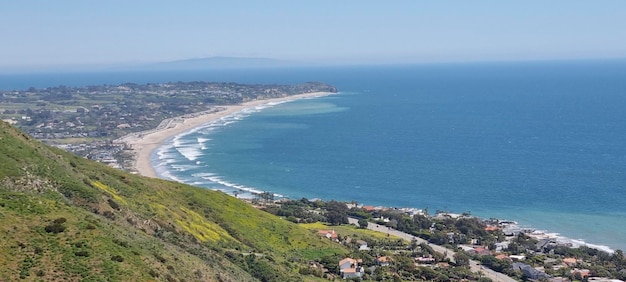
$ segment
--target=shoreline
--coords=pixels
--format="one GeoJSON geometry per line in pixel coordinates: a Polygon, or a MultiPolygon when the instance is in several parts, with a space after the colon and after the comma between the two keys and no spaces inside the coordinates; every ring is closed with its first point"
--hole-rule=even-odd
{"type": "Polygon", "coordinates": [[[140,132],[132,133],[117,139],[113,142],[120,143],[124,143],[130,147],[133,153],[133,164],[131,167],[131,171],[143,176],[155,178],[159,178],[151,162],[151,157],[154,151],[164,143],[168,139],[202,125],[243,110],[249,108],[271,103],[284,102],[302,99],[320,97],[335,94],[331,92],[312,92],[277,98],[250,101],[235,105],[217,105],[206,111],[189,114],[163,120],[155,129],[140,132]]]}
{"type": "MultiPolygon", "coordinates": [[[[205,111],[188,114],[163,120],[156,128],[146,131],[131,133],[114,141],[127,144],[132,150],[134,154],[133,159],[132,171],[143,176],[155,178],[160,178],[152,165],[152,156],[154,152],[170,138],[219,119],[223,117],[228,116],[246,109],[273,103],[278,103],[303,99],[320,97],[335,94],[328,92],[314,92],[271,99],[255,100],[235,105],[216,105],[205,111]]],[[[567,237],[561,234],[543,229],[538,229],[526,224],[522,225],[513,224],[518,229],[524,229],[527,233],[540,238],[555,240],[565,244],[570,244],[575,247],[584,246],[610,253],[614,252],[616,248],[604,244],[592,243],[583,240],[567,237]]],[[[484,219],[486,217],[478,217],[484,219]]]]}

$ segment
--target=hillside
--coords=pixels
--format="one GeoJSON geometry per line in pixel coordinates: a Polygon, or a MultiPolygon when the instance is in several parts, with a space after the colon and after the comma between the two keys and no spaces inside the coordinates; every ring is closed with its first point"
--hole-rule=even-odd
{"type": "Polygon", "coordinates": [[[308,261],[326,255],[344,253],[345,249],[326,240],[321,240],[311,231],[259,210],[226,194],[167,181],[128,174],[45,145],[1,122],[0,127],[0,226],[0,281],[26,280],[41,281],[145,281],[149,280],[164,281],[289,281],[316,280],[314,276],[300,276],[297,270],[308,265],[308,261]]]}

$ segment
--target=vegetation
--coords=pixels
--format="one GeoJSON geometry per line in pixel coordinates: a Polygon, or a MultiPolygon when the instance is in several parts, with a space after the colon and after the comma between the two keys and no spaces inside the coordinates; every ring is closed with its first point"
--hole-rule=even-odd
{"type": "Polygon", "coordinates": [[[322,240],[309,230],[259,210],[235,198],[222,193],[157,179],[151,179],[125,173],[45,145],[1,122],[0,127],[0,243],[0,281],[10,281],[19,277],[30,280],[55,281],[81,280],[98,281],[145,281],[149,280],[182,281],[206,280],[211,281],[291,281],[316,280],[315,276],[299,274],[298,270],[308,265],[308,259],[322,259],[319,255],[346,253],[345,247],[333,242],[322,240]]]}
{"type": "MultiPolygon", "coordinates": [[[[454,281],[487,281],[468,267],[470,258],[480,261],[483,265],[520,279],[529,278],[514,268],[511,261],[499,259],[490,250],[488,255],[457,252],[453,262],[427,245],[403,240],[363,228],[370,222],[395,228],[425,239],[454,248],[462,244],[474,244],[491,249],[505,237],[501,231],[486,231],[485,221],[472,217],[432,217],[425,214],[408,214],[397,209],[368,211],[335,201],[326,202],[303,199],[283,202],[265,207],[266,213],[226,194],[158,179],[151,179],[125,173],[42,144],[4,123],[0,123],[0,264],[0,281],[24,280],[45,281],[317,281],[324,278],[334,279],[340,276],[337,262],[347,257],[358,259],[367,267],[363,278],[367,280],[454,281]],[[334,231],[338,234],[336,241],[317,235],[321,229],[334,231]],[[359,227],[345,224],[349,216],[360,218],[359,227]],[[377,260],[382,257],[389,258],[384,264],[377,260]]],[[[522,234],[510,240],[504,255],[520,254],[528,257],[524,262],[534,267],[544,267],[548,275],[578,278],[582,275],[569,271],[574,268],[587,268],[592,275],[624,279],[626,275],[626,260],[620,250],[612,255],[589,248],[572,248],[548,245],[536,251],[537,241],[522,234]],[[575,258],[576,264],[558,269],[565,257],[575,258]]]]}

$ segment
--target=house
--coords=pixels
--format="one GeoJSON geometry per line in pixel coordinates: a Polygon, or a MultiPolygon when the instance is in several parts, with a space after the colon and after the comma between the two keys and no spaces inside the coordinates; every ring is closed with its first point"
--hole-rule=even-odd
{"type": "Polygon", "coordinates": [[[337,233],[333,230],[319,230],[318,233],[318,235],[322,236],[334,241],[338,241],[338,237],[337,233]]]}
{"type": "Polygon", "coordinates": [[[513,263],[513,269],[521,271],[523,275],[524,275],[531,279],[547,279],[551,277],[551,276],[542,271],[538,270],[527,264],[521,263],[513,263]]]}
{"type": "Polygon", "coordinates": [[[509,242],[507,241],[502,242],[496,243],[496,252],[500,252],[509,248],[509,242]]]}
{"type": "Polygon", "coordinates": [[[579,277],[584,279],[590,275],[590,270],[588,269],[581,269],[575,268],[569,272],[573,273],[572,274],[576,276],[578,274],[581,276],[579,277]]]}
{"type": "Polygon", "coordinates": [[[380,266],[388,266],[389,264],[389,258],[386,256],[381,256],[376,259],[376,263],[380,266]]]}
{"type": "Polygon", "coordinates": [[[547,239],[542,239],[537,242],[535,248],[536,251],[543,252],[547,252],[551,249],[554,249],[557,245],[557,243],[555,239],[551,239],[549,238],[547,239]]]}
{"type": "Polygon", "coordinates": [[[370,250],[369,246],[368,248],[368,243],[365,241],[361,240],[357,240],[356,242],[359,246],[359,250],[364,251],[370,250]]]}
{"type": "Polygon", "coordinates": [[[510,255],[509,257],[514,261],[521,261],[526,259],[526,256],[524,255],[510,255]]]}
{"type": "Polygon", "coordinates": [[[376,210],[374,206],[363,206],[362,209],[367,212],[374,212],[376,210]]]}
{"type": "Polygon", "coordinates": [[[576,258],[570,257],[562,259],[562,261],[566,266],[571,267],[575,266],[578,262],[576,258]]]}
{"type": "Polygon", "coordinates": [[[468,254],[476,254],[481,256],[486,255],[490,255],[491,253],[491,251],[483,247],[474,247],[474,248],[467,251],[468,254]]]}
{"type": "Polygon", "coordinates": [[[363,275],[364,271],[363,267],[359,265],[363,261],[360,259],[345,258],[338,263],[341,275],[343,279],[357,278],[361,278],[363,275]]]}
{"type": "Polygon", "coordinates": [[[501,260],[509,260],[510,262],[511,258],[505,254],[499,254],[495,256],[496,259],[501,260]]]}
{"type": "Polygon", "coordinates": [[[498,226],[488,225],[483,229],[486,231],[496,231],[500,229],[498,226]]]}

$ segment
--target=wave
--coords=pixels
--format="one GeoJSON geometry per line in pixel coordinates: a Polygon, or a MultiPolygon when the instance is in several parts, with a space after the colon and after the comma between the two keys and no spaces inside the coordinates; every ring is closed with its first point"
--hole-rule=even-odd
{"type": "Polygon", "coordinates": [[[243,185],[232,183],[222,179],[218,176],[211,176],[209,177],[202,177],[205,179],[210,180],[210,181],[230,188],[238,190],[252,193],[256,194],[260,194],[264,192],[251,187],[247,187],[243,185]]]}
{"type": "Polygon", "coordinates": [[[172,143],[174,148],[182,155],[187,159],[191,161],[195,161],[199,157],[202,155],[202,149],[203,145],[197,143],[197,139],[192,142],[189,140],[184,138],[185,135],[179,135],[174,137],[172,143]]]}
{"type": "Polygon", "coordinates": [[[197,177],[201,177],[201,178],[214,176],[216,174],[212,173],[195,173],[193,174],[192,175],[192,176],[197,177]]]}
{"type": "Polygon", "coordinates": [[[166,169],[162,170],[157,169],[157,175],[161,178],[167,179],[178,182],[188,184],[190,184],[177,177],[176,176],[166,169]]]}
{"type": "Polygon", "coordinates": [[[197,139],[197,143],[201,144],[205,144],[207,142],[212,140],[210,138],[206,138],[198,137],[197,139]]]}
{"type": "Polygon", "coordinates": [[[239,111],[209,122],[174,136],[170,141],[165,142],[162,146],[157,149],[158,161],[168,163],[176,163],[178,156],[172,153],[172,149],[174,149],[187,160],[194,161],[198,165],[201,163],[197,160],[204,155],[204,151],[209,150],[211,146],[209,141],[213,140],[207,136],[224,127],[244,119],[252,114],[271,107],[284,103],[289,101],[283,101],[279,102],[272,102],[258,106],[245,108],[239,111]],[[202,135],[198,137],[190,138],[191,135],[196,133],[202,135]]]}
{"type": "MultiPolygon", "coordinates": [[[[197,133],[201,134],[205,136],[211,133],[217,129],[221,128],[242,120],[248,117],[252,114],[268,108],[274,107],[274,106],[293,101],[295,100],[285,100],[287,101],[271,102],[256,106],[244,108],[239,111],[235,112],[212,121],[206,123],[182,133],[179,134],[174,137],[173,140],[175,146],[179,146],[182,144],[180,142],[187,136],[191,134],[197,133]]],[[[209,138],[197,137],[195,142],[205,144],[212,139],[209,138]]]]}
{"type": "Polygon", "coordinates": [[[558,236],[557,239],[558,242],[570,245],[571,243],[572,247],[577,247],[584,246],[602,251],[611,254],[612,254],[616,251],[609,247],[610,246],[596,244],[588,243],[581,239],[571,239],[566,237],[560,236],[558,236]]]}
{"type": "Polygon", "coordinates": [[[160,164],[171,164],[176,163],[178,162],[177,158],[180,156],[178,154],[171,152],[174,148],[174,146],[170,145],[166,145],[159,147],[156,151],[156,157],[160,164]]]}
{"type": "Polygon", "coordinates": [[[197,165],[186,165],[182,164],[178,165],[179,164],[175,164],[170,166],[175,169],[177,171],[182,172],[190,170],[199,168],[199,166],[197,165]]]}
{"type": "Polygon", "coordinates": [[[574,239],[567,237],[563,236],[559,233],[552,232],[548,232],[545,230],[538,230],[531,227],[521,227],[516,224],[508,224],[508,228],[520,230],[526,230],[531,232],[526,232],[527,235],[535,239],[541,240],[542,239],[548,239],[553,240],[560,244],[576,248],[583,246],[590,248],[596,249],[610,254],[612,254],[616,251],[609,247],[610,246],[589,243],[581,239],[574,239]]]}
{"type": "MultiPolygon", "coordinates": [[[[238,197],[245,198],[252,198],[265,192],[260,189],[230,182],[225,180],[213,173],[208,172],[194,173],[189,176],[182,176],[185,172],[202,168],[200,158],[208,153],[207,150],[210,150],[212,140],[209,136],[219,130],[232,124],[243,120],[253,114],[272,107],[296,100],[285,100],[287,101],[271,102],[260,105],[245,108],[239,111],[209,122],[174,136],[157,149],[156,153],[157,157],[156,161],[155,170],[158,166],[158,174],[160,177],[187,184],[204,187],[209,189],[222,191],[226,193],[237,193],[238,197]]],[[[274,197],[282,198],[286,196],[274,193],[274,197]]]]}

